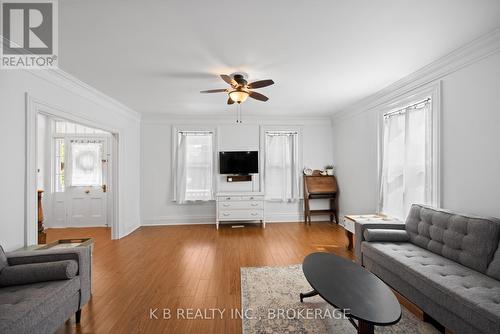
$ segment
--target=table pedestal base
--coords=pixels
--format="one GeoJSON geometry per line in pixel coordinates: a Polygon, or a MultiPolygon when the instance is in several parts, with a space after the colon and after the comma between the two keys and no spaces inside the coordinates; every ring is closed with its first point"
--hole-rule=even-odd
{"type": "Polygon", "coordinates": [[[300,293],[300,300],[302,304],[304,298],[307,298],[312,297],[318,295],[318,292],[316,290],[312,290],[312,291],[305,293],[300,293]]]}
{"type": "MultiPolygon", "coordinates": [[[[355,322],[352,318],[349,318],[349,320],[353,326],[357,329],[357,333],[360,334],[373,334],[374,332],[374,325],[371,323],[364,321],[360,320],[359,319],[357,325],[355,322]]],[[[319,294],[316,290],[312,290],[312,291],[305,293],[301,293],[299,294],[300,298],[300,302],[302,303],[304,298],[307,298],[315,296],[319,294]]]]}
{"type": "Polygon", "coordinates": [[[358,323],[357,330],[358,334],[373,334],[374,332],[374,324],[359,320],[358,323]]]}

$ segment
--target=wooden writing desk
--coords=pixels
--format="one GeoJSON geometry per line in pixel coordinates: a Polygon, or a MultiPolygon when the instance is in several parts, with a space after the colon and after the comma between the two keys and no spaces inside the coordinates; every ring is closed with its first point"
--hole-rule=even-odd
{"type": "Polygon", "coordinates": [[[304,220],[310,224],[312,215],[330,215],[330,220],[332,223],[334,217],[337,224],[338,222],[337,197],[338,189],[335,176],[304,176],[304,220]],[[330,209],[315,210],[311,210],[309,200],[313,199],[330,199],[330,209]]]}

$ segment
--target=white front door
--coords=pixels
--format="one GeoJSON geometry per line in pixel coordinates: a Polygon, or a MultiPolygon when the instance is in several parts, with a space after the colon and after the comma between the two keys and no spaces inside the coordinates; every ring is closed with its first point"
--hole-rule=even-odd
{"type": "Polygon", "coordinates": [[[54,171],[55,187],[54,185],[52,225],[56,227],[76,227],[107,226],[107,199],[108,195],[107,188],[109,173],[108,167],[110,158],[109,151],[109,137],[102,135],[87,135],[67,136],[55,138],[54,171]]]}
{"type": "Polygon", "coordinates": [[[67,216],[67,227],[74,227],[107,226],[107,194],[109,141],[107,137],[101,136],[78,136],[72,137],[68,136],[65,141],[67,154],[66,161],[67,167],[65,179],[65,183],[66,187],[65,196],[67,216]]]}

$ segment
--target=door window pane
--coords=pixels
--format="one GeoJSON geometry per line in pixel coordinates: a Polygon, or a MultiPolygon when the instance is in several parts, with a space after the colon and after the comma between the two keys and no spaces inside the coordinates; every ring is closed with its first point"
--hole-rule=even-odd
{"type": "Polygon", "coordinates": [[[77,142],[71,142],[71,160],[72,164],[71,169],[71,186],[102,186],[102,148],[103,144],[100,142],[85,143],[77,142]]]}

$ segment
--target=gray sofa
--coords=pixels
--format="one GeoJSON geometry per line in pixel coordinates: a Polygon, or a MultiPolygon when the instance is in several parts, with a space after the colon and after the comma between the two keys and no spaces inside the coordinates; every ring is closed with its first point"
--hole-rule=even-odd
{"type": "Polygon", "coordinates": [[[448,211],[420,205],[413,205],[405,223],[397,224],[356,224],[355,229],[356,243],[355,248],[356,260],[416,305],[428,315],[456,334],[463,333],[500,333],[500,219],[460,214],[448,211]]]}
{"type": "Polygon", "coordinates": [[[4,254],[0,246],[0,333],[5,334],[16,333],[52,333],[75,313],[77,324],[80,320],[81,308],[90,300],[91,271],[90,247],[77,247],[69,249],[24,251],[4,254]]]}

